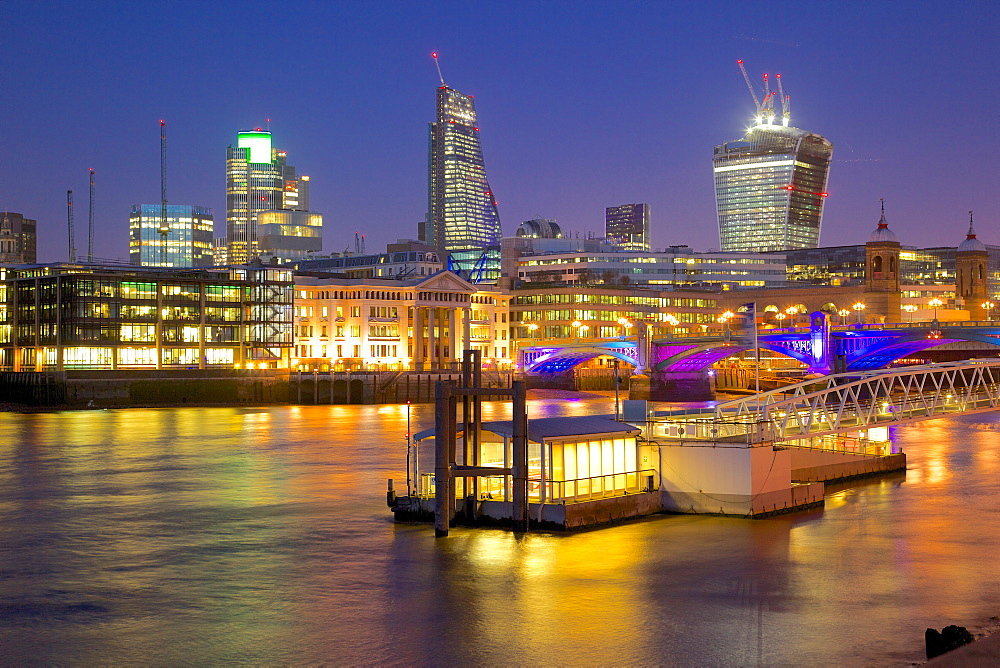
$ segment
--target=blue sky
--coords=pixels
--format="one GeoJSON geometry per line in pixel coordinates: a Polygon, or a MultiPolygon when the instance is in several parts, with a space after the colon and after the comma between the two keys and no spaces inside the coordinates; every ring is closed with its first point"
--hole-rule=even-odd
{"type": "Polygon", "coordinates": [[[447,84],[476,97],[486,164],[506,235],[531,216],[555,218],[565,230],[601,232],[604,206],[640,201],[652,204],[653,245],[689,244],[702,251],[718,246],[711,167],[712,146],[740,137],[754,108],[735,62],[742,57],[755,80],[762,72],[781,73],[792,100],[792,124],[830,138],[835,147],[821,244],[862,243],[878,220],[879,197],[885,197],[889,222],[905,245],[956,245],[964,236],[968,210],[975,210],[980,239],[1000,245],[998,201],[1000,78],[997,74],[1000,3],[503,2],[217,2],[0,2],[0,101],[0,206],[38,219],[40,261],[66,259],[65,190],[75,190],[79,248],[90,166],[97,171],[95,256],[126,258],[128,206],[159,201],[159,118],[168,120],[169,201],[215,208],[217,235],[224,234],[225,150],[239,130],[270,123],[276,141],[299,171],[312,177],[312,206],[325,215],[325,251],[353,248],[354,231],[365,233],[369,251],[399,237],[413,237],[426,209],[427,123],[433,119],[437,77],[429,53],[438,50],[447,84]]]}

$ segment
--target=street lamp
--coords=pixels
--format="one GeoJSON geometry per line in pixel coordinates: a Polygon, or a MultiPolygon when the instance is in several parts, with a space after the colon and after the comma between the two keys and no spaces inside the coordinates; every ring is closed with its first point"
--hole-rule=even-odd
{"type": "Polygon", "coordinates": [[[530,323],[526,326],[529,332],[529,336],[533,341],[535,337],[535,332],[539,329],[539,325],[536,323],[530,323]]]}
{"type": "Polygon", "coordinates": [[[944,305],[943,301],[937,298],[932,298],[928,303],[934,310],[934,320],[937,321],[938,319],[938,308],[944,305]]]}
{"type": "Polygon", "coordinates": [[[785,313],[781,312],[777,312],[775,316],[776,320],[777,318],[779,328],[783,326],[783,320],[787,318],[788,317],[785,313]]]}
{"type": "Polygon", "coordinates": [[[866,304],[859,302],[855,303],[852,307],[857,313],[857,323],[860,325],[862,321],[862,311],[866,308],[866,304]]]}
{"type": "Polygon", "coordinates": [[[913,322],[913,313],[917,311],[918,307],[913,304],[907,304],[902,306],[903,310],[909,314],[909,322],[913,322]]]}
{"type": "Polygon", "coordinates": [[[985,309],[987,316],[987,320],[992,320],[992,310],[997,305],[993,302],[988,300],[981,304],[981,308],[985,309]]]}
{"type": "Polygon", "coordinates": [[[574,331],[574,336],[578,341],[580,337],[580,329],[583,325],[580,320],[575,320],[570,324],[574,331]]]}
{"type": "Polygon", "coordinates": [[[622,340],[628,336],[628,331],[634,324],[624,317],[619,317],[617,322],[623,329],[622,340]]]}
{"type": "Polygon", "coordinates": [[[847,309],[842,309],[837,312],[841,319],[841,326],[844,326],[846,323],[846,318],[850,315],[850,311],[847,309]]]}
{"type": "Polygon", "coordinates": [[[795,326],[795,315],[799,314],[799,309],[794,306],[786,308],[785,312],[790,318],[790,326],[795,326]]]}

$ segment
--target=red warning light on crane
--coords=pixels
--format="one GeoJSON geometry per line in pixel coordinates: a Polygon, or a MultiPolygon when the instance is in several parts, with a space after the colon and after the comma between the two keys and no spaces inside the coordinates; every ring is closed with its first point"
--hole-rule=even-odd
{"type": "Polygon", "coordinates": [[[432,52],[431,57],[436,59],[438,58],[438,54],[435,50],[435,52],[432,52]]]}

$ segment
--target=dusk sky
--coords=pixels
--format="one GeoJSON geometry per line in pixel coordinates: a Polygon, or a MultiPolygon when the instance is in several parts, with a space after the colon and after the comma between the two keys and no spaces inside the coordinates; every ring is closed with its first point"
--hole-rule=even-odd
{"type": "Polygon", "coordinates": [[[214,208],[217,237],[225,234],[225,150],[240,130],[270,124],[276,146],[288,151],[288,162],[312,178],[312,208],[325,216],[324,253],[352,248],[355,230],[366,234],[369,253],[400,237],[413,238],[427,208],[427,123],[433,120],[437,77],[430,53],[437,50],[447,84],[475,97],[487,170],[507,236],[529,217],[555,218],[566,231],[602,233],[605,206],[635,202],[652,204],[652,245],[688,244],[702,251],[719,247],[711,165],[713,146],[742,137],[754,105],[735,62],[742,57],[756,84],[762,72],[780,73],[791,98],[792,125],[826,136],[835,145],[821,245],[863,243],[878,220],[879,197],[884,197],[890,225],[907,246],[954,246],[964,237],[970,208],[983,242],[1000,245],[1000,129],[1000,3],[618,2],[140,2],[0,2],[0,207],[39,220],[39,262],[67,259],[65,192],[72,188],[76,199],[77,249],[86,249],[88,167],[97,170],[95,257],[126,259],[129,205],[159,202],[159,119],[168,121],[168,201],[214,208]]]}

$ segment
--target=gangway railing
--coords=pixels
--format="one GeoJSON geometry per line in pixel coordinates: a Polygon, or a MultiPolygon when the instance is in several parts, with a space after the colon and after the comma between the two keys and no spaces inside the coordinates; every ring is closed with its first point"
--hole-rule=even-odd
{"type": "Polygon", "coordinates": [[[686,440],[708,440],[752,444],[769,442],[774,443],[811,439],[822,449],[828,449],[816,437],[854,432],[865,432],[873,428],[946,416],[1000,410],[1000,359],[965,361],[836,374],[806,381],[775,390],[717,404],[714,408],[677,411],[652,419],[647,427],[650,438],[674,438],[686,440]]]}

